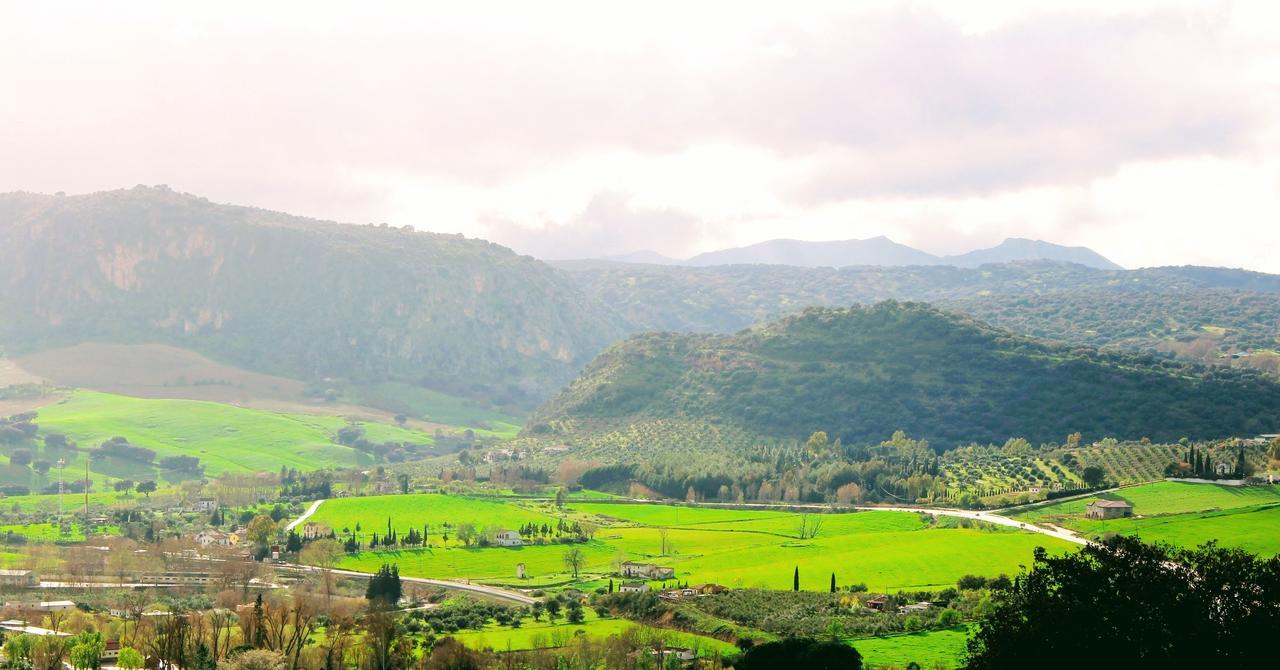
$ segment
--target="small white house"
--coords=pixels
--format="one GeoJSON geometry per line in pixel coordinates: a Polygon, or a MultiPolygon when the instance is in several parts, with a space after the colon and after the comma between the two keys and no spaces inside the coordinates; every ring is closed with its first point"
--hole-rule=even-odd
{"type": "Polygon", "coordinates": [[[229,536],[225,533],[215,530],[205,530],[195,536],[195,540],[201,547],[218,546],[227,546],[231,544],[229,536]]]}
{"type": "Polygon", "coordinates": [[[618,591],[621,593],[642,593],[650,591],[648,584],[641,582],[625,582],[620,585],[618,591]]]}
{"type": "Polygon", "coordinates": [[[509,530],[505,530],[497,533],[495,537],[495,543],[500,546],[507,547],[517,547],[522,546],[522,539],[518,532],[509,530]]]}

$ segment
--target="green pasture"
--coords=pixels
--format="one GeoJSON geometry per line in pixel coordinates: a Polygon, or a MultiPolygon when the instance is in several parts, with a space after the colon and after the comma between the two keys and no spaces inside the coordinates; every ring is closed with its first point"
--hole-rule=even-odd
{"type": "Polygon", "coordinates": [[[1011,516],[1029,521],[1070,521],[1084,516],[1088,503],[1098,500],[1125,500],[1134,505],[1134,515],[1147,517],[1161,515],[1247,507],[1270,503],[1280,503],[1280,485],[1247,487],[1234,487],[1193,483],[1165,481],[1121,489],[1114,492],[1030,508],[1017,512],[1011,516]]]}
{"type": "MultiPolygon", "coordinates": [[[[157,461],[167,456],[184,455],[199,457],[207,475],[241,471],[277,471],[283,466],[307,471],[325,467],[352,467],[373,465],[372,456],[332,442],[332,437],[346,422],[340,417],[270,412],[205,401],[136,398],[88,391],[77,391],[59,402],[40,409],[38,420],[42,433],[63,432],[82,449],[95,447],[113,436],[124,436],[130,443],[157,451],[157,461]]],[[[95,459],[91,464],[91,477],[101,484],[116,479],[179,481],[192,475],[164,471],[158,467],[125,459],[95,459]]],[[[364,424],[369,438],[378,441],[397,441],[427,444],[434,440],[428,434],[391,425],[364,424]]],[[[83,476],[84,451],[51,448],[35,443],[36,459],[67,460],[66,477],[83,476]]],[[[28,469],[6,464],[0,476],[10,482],[42,487],[56,480],[56,469],[44,478],[28,469]]]]}
{"type": "Polygon", "coordinates": [[[484,407],[475,401],[400,382],[386,382],[357,389],[357,400],[362,403],[431,422],[472,429],[479,435],[504,439],[511,439],[517,436],[523,423],[522,417],[494,409],[484,407]]]}
{"type": "Polygon", "coordinates": [[[443,534],[447,533],[451,536],[449,546],[455,545],[453,529],[460,523],[472,523],[478,531],[485,528],[516,529],[526,523],[548,524],[554,528],[557,518],[509,501],[433,494],[410,494],[402,495],[338,498],[325,501],[310,520],[325,523],[337,532],[345,535],[344,528],[354,532],[357,523],[362,527],[356,534],[361,541],[367,541],[373,532],[384,536],[389,518],[396,533],[406,533],[411,527],[420,531],[426,526],[430,528],[429,541],[434,545],[443,545],[443,534]]]}
{"type": "Polygon", "coordinates": [[[1105,520],[1078,520],[1071,525],[1090,537],[1100,537],[1107,533],[1134,535],[1151,542],[1159,541],[1182,547],[1195,547],[1215,539],[1221,546],[1241,549],[1264,556],[1280,555],[1280,505],[1271,504],[1251,507],[1140,518],[1105,520]]]}
{"type": "Polygon", "coordinates": [[[865,667],[895,666],[904,668],[913,661],[923,668],[958,668],[962,666],[967,655],[967,643],[970,627],[961,625],[953,628],[912,633],[853,639],[848,642],[862,655],[865,667]]]}
{"type": "MultiPolygon", "coordinates": [[[[930,589],[951,585],[964,574],[994,575],[1016,573],[1038,545],[1065,552],[1071,545],[1048,537],[1006,529],[935,527],[915,513],[877,512],[809,515],[809,523],[822,522],[816,537],[801,539],[798,533],[801,515],[783,512],[584,503],[569,506],[579,518],[617,521],[600,527],[591,542],[573,545],[585,554],[584,578],[596,583],[614,573],[621,560],[649,561],[675,568],[677,581],[720,583],[732,587],[791,588],[794,569],[800,568],[802,589],[826,590],[833,571],[840,585],[863,583],[875,591],[930,589]]],[[[363,552],[347,558],[342,567],[371,572],[383,563],[396,563],[406,576],[455,579],[466,578],[507,585],[537,586],[570,582],[562,557],[570,545],[529,545],[518,548],[462,548],[452,543],[446,547],[363,552]],[[524,563],[531,579],[517,584],[515,564],[524,563]]],[[[406,529],[412,524],[470,521],[478,525],[515,527],[524,519],[555,522],[550,516],[514,503],[434,495],[341,499],[324,503],[315,518],[339,529],[360,520],[364,531],[383,531],[388,514],[397,528],[406,529]]]]}
{"type": "Polygon", "coordinates": [[[1147,541],[1161,541],[1178,546],[1193,547],[1215,539],[1223,546],[1240,548],[1263,555],[1280,555],[1280,486],[1233,487],[1179,482],[1157,482],[1090,497],[1027,509],[1013,514],[1015,518],[1041,523],[1052,523],[1076,530],[1090,537],[1098,538],[1108,533],[1135,535],[1147,541]],[[1086,506],[1098,499],[1125,500],[1134,505],[1134,518],[1104,520],[1085,519],[1086,506]]]}
{"type": "Polygon", "coordinates": [[[554,625],[544,617],[542,621],[524,619],[520,628],[516,629],[491,623],[482,630],[454,632],[452,636],[472,648],[487,649],[499,652],[561,647],[570,644],[578,636],[583,635],[593,638],[605,638],[621,634],[625,631],[637,629],[642,638],[659,644],[697,649],[703,656],[718,653],[725,655],[738,652],[734,645],[712,638],[684,632],[650,628],[625,619],[599,618],[590,608],[584,609],[585,621],[581,624],[567,624],[562,616],[554,625]]]}

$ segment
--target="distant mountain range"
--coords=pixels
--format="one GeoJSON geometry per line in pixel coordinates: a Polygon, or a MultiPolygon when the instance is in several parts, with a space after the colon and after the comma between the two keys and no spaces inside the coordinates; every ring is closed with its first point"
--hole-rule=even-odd
{"type": "MultiPolygon", "coordinates": [[[[394,381],[514,407],[532,409],[570,382],[596,355],[627,336],[648,331],[731,333],[814,306],[844,307],[890,299],[924,301],[973,316],[1012,332],[1079,345],[1138,351],[1280,372],[1280,275],[1201,267],[1105,270],[1074,263],[1081,259],[1003,261],[1014,256],[1045,256],[1078,250],[1019,240],[962,257],[956,263],[996,262],[979,270],[935,263],[892,266],[805,267],[794,265],[662,265],[657,254],[630,255],[630,262],[597,260],[545,263],[483,240],[399,228],[337,224],[249,207],[220,204],[165,188],[138,188],[76,196],[0,193],[0,355],[15,356],[87,342],[171,345],[203,354],[216,362],[306,382],[309,394],[329,396],[394,381]]],[[[906,262],[922,253],[882,239],[834,245],[879,250],[879,258],[906,262]]]]}
{"type": "Polygon", "coordinates": [[[759,264],[807,267],[893,266],[947,265],[972,269],[985,264],[1032,260],[1049,260],[1074,263],[1098,269],[1118,270],[1122,267],[1087,247],[1070,247],[1037,240],[1010,238],[995,247],[976,250],[957,255],[938,256],[895,242],[883,236],[863,240],[811,241],[778,239],[747,246],[703,253],[684,260],[672,258],[648,250],[607,257],[602,260],[621,262],[704,267],[710,266],[759,264]]]}

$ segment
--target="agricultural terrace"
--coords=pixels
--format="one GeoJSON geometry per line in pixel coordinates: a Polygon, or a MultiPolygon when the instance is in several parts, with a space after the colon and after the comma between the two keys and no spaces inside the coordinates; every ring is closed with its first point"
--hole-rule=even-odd
{"type": "MultiPolygon", "coordinates": [[[[335,442],[335,434],[347,424],[342,417],[280,413],[205,401],[136,398],[88,391],[77,391],[57,403],[39,408],[37,421],[41,434],[62,433],[79,446],[79,450],[48,448],[37,440],[28,445],[6,445],[5,456],[21,446],[34,450],[36,458],[55,462],[60,458],[67,460],[67,473],[83,476],[84,449],[94,448],[114,436],[124,436],[130,444],[155,451],[157,461],[169,456],[195,456],[209,477],[226,472],[278,471],[282,466],[304,470],[332,467],[362,467],[374,464],[373,455],[335,442]]],[[[165,471],[154,464],[114,457],[93,460],[90,473],[100,486],[113,479],[176,481],[193,476],[165,471]]],[[[365,423],[365,438],[373,443],[402,442],[424,445],[433,443],[431,435],[389,424],[365,423]]],[[[28,485],[34,490],[56,481],[56,471],[42,477],[31,469],[6,463],[2,474],[6,482],[28,485]]]]}
{"type": "Polygon", "coordinates": [[[1148,541],[1162,541],[1179,546],[1193,547],[1216,538],[1222,546],[1236,547],[1263,555],[1280,554],[1280,486],[1233,487],[1181,482],[1158,482],[1085,498],[1025,509],[1010,515],[1029,522],[1056,524],[1076,530],[1090,537],[1099,537],[1107,533],[1134,535],[1148,541]],[[1100,499],[1129,501],[1134,507],[1134,518],[1094,520],[1084,518],[1088,503],[1100,499]]]}
{"type": "Polygon", "coordinates": [[[458,546],[455,536],[443,544],[442,524],[463,522],[509,528],[518,527],[522,520],[556,522],[556,513],[597,528],[590,540],[572,545],[583,552],[583,586],[605,584],[622,560],[647,561],[674,568],[678,582],[716,582],[727,586],[790,590],[795,568],[800,568],[802,590],[827,590],[832,572],[840,585],[861,583],[879,592],[947,587],[966,574],[993,575],[1015,573],[1038,545],[1065,552],[1071,545],[1052,538],[1011,529],[982,527],[955,521],[935,522],[918,514],[890,512],[803,515],[794,513],[606,503],[572,503],[564,511],[509,502],[442,496],[391,496],[376,498],[353,498],[326,502],[314,518],[340,530],[361,522],[363,529],[384,532],[389,515],[398,534],[429,523],[429,547],[364,551],[346,558],[342,567],[370,572],[385,562],[397,563],[404,575],[437,578],[462,578],[509,586],[553,586],[573,581],[563,559],[567,544],[527,544],[519,548],[458,546]],[[524,563],[529,579],[516,580],[516,563],[524,563]],[[816,535],[810,536],[815,521],[820,522],[816,535]],[[808,524],[802,538],[801,520],[808,524]]]}

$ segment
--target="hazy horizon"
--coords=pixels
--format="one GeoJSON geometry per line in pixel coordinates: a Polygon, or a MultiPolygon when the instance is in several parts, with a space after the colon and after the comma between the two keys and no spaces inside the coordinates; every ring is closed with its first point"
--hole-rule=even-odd
{"type": "Polygon", "coordinates": [[[761,3],[652,4],[623,10],[584,3],[484,3],[467,7],[386,5],[351,13],[324,3],[177,8],[155,2],[113,7],[84,2],[0,5],[0,73],[16,93],[0,111],[0,190],[81,193],[156,183],[224,202],[352,223],[382,222],[488,239],[540,258],[601,257],[647,250],[678,258],[780,238],[820,241],[885,237],[936,255],[958,254],[1016,237],[1089,248],[1126,267],[1195,264],[1280,272],[1280,104],[1280,15],[1264,2],[1140,2],[1117,10],[1102,2],[1066,1],[1029,11],[1017,3],[818,3],[801,13],[761,3]]]}

